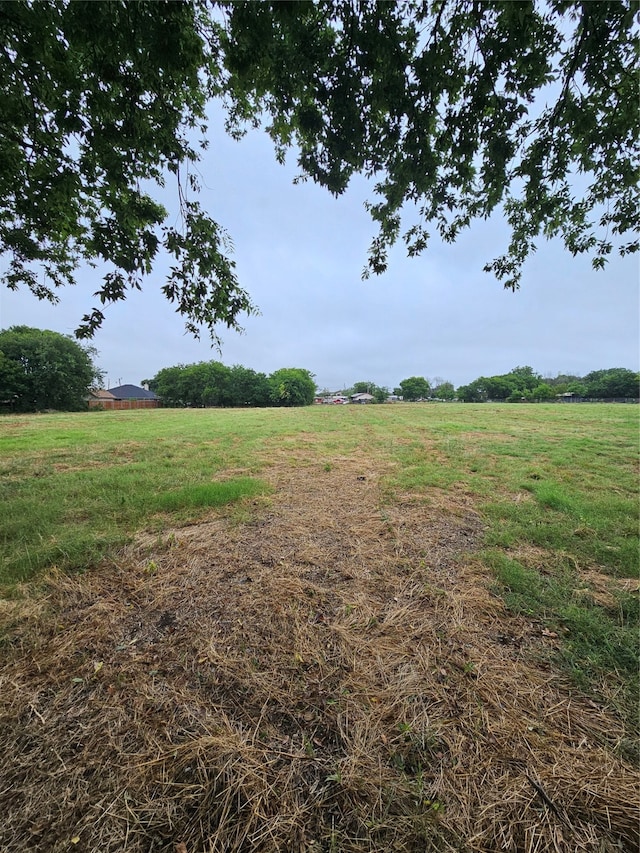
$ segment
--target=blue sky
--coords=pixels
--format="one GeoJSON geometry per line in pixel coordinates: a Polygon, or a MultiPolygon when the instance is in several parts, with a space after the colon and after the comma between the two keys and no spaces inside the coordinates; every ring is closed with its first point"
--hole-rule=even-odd
{"type": "MultiPolygon", "coordinates": [[[[213,111],[209,147],[200,166],[203,206],[227,229],[233,241],[238,278],[262,313],[246,320],[244,336],[221,329],[222,353],[212,350],[206,336],[199,342],[184,334],[183,322],[160,293],[162,266],[141,291],[132,293],[125,303],[109,307],[105,324],[93,340],[109,385],[140,382],[167,366],[216,359],[269,373],[281,367],[303,367],[315,374],[318,386],[335,390],[365,379],[392,388],[409,376],[439,377],[460,384],[527,364],[545,376],[565,372],[583,375],[593,369],[619,366],[640,369],[639,257],[613,258],[604,272],[594,272],[587,258],[572,258],[558,242],[543,242],[526,265],[520,290],[513,294],[481,269],[484,263],[504,251],[509,235],[499,218],[477,224],[450,247],[435,238],[421,258],[406,259],[401,246],[394,248],[386,275],[360,280],[374,228],[362,204],[370,195],[365,179],[357,178],[339,200],[311,183],[292,185],[297,171],[293,154],[285,167],[277,163],[267,135],[255,130],[238,143],[224,134],[220,112],[213,111]]],[[[92,296],[104,271],[88,269],[75,288],[62,291],[58,307],[36,301],[29,293],[0,291],[0,328],[24,324],[70,334],[95,301],[92,296]]]]}

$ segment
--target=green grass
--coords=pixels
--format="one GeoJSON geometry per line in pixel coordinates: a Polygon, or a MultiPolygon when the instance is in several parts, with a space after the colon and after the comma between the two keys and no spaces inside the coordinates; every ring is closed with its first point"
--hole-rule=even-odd
{"type": "Polygon", "coordinates": [[[85,569],[140,530],[156,530],[202,518],[207,512],[266,490],[261,476],[276,459],[317,472],[339,469],[341,457],[367,452],[373,469],[382,465],[391,472],[383,484],[383,500],[392,501],[399,492],[413,491],[428,501],[435,491],[469,498],[487,522],[483,557],[507,606],[557,630],[563,642],[557,661],[583,689],[597,690],[605,680],[628,712],[638,698],[638,598],[620,591],[620,579],[638,578],[638,407],[621,405],[414,405],[248,410],[164,410],[0,418],[0,584],[10,585],[54,564],[69,570],[85,569]],[[610,582],[610,606],[598,604],[588,582],[589,571],[610,582]]]}
{"type": "Polygon", "coordinates": [[[180,418],[175,414],[135,413],[62,415],[0,419],[0,584],[24,581],[51,564],[71,571],[88,568],[110,549],[123,544],[138,529],[158,529],[201,517],[210,507],[218,507],[264,491],[266,486],[245,463],[246,451],[256,439],[262,441],[264,425],[247,424],[244,436],[215,419],[192,416],[180,418]],[[243,468],[241,475],[228,478],[228,468],[243,468]]]}
{"type": "Polygon", "coordinates": [[[174,512],[184,509],[205,508],[222,506],[248,496],[257,495],[264,491],[264,484],[255,479],[245,477],[223,482],[210,483],[178,489],[157,495],[156,499],[152,502],[159,511],[168,512],[174,512]]]}

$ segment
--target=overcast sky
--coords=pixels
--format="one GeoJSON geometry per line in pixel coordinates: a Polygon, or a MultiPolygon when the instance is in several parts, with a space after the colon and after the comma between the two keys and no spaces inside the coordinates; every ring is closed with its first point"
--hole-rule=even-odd
{"type": "MultiPolygon", "coordinates": [[[[612,259],[604,272],[593,272],[588,258],[572,258],[557,241],[540,243],[537,254],[527,262],[519,292],[505,291],[500,283],[482,271],[483,264],[504,251],[509,235],[500,219],[478,224],[450,247],[435,238],[421,258],[407,259],[400,245],[392,253],[388,273],[362,282],[361,274],[375,229],[362,205],[369,195],[365,179],[357,179],[340,200],[310,182],[294,186],[295,158],[285,167],[278,165],[265,132],[254,131],[239,143],[225,136],[218,113],[211,124],[210,147],[199,169],[204,183],[201,202],[232,237],[238,278],[262,313],[246,320],[244,336],[221,328],[222,352],[213,351],[205,335],[199,343],[184,333],[183,321],[161,295],[162,274],[150,279],[141,293],[133,292],[125,303],[109,307],[105,323],[94,339],[108,387],[150,379],[163,367],[215,359],[269,373],[281,367],[303,367],[315,374],[318,387],[336,390],[365,379],[392,388],[409,376],[442,377],[458,386],[483,375],[503,374],[518,365],[529,365],[545,376],[563,372],[583,375],[597,368],[622,367],[639,370],[639,256],[612,259]]],[[[0,329],[21,324],[72,334],[82,316],[92,308],[102,272],[88,270],[76,288],[63,290],[58,307],[40,303],[26,291],[15,293],[0,289],[0,329]]]]}

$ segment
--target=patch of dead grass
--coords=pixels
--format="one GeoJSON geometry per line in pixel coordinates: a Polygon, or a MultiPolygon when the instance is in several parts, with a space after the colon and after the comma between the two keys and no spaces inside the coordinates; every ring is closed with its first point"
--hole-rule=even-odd
{"type": "Polygon", "coordinates": [[[529,644],[548,642],[527,620],[508,617],[473,553],[482,529],[468,496],[432,491],[427,502],[403,495],[392,505],[380,502],[380,475],[363,454],[334,461],[329,472],[283,453],[266,474],[276,492],[247,525],[220,517],[158,537],[145,536],[114,560],[79,578],[51,573],[43,595],[5,604],[0,611],[5,653],[0,675],[1,729],[0,848],[9,851],[250,851],[474,851],[615,851],[638,848],[638,776],[611,749],[624,734],[621,723],[568,689],[551,670],[531,659],[529,644]]]}

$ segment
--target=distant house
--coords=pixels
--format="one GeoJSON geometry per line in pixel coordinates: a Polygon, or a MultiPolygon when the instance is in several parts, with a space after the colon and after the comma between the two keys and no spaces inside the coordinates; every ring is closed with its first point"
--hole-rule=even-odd
{"type": "Polygon", "coordinates": [[[578,394],[574,392],[564,392],[566,393],[556,395],[556,399],[563,403],[582,402],[583,398],[578,394]]]}
{"type": "Polygon", "coordinates": [[[374,396],[368,393],[359,393],[353,394],[350,398],[352,403],[365,404],[371,403],[375,400],[374,396]]]}
{"type": "Polygon", "coordinates": [[[349,402],[348,398],[338,392],[326,394],[318,395],[315,399],[315,403],[320,404],[345,404],[349,402]]]}
{"type": "Polygon", "coordinates": [[[87,400],[90,409],[103,409],[109,406],[109,404],[115,402],[115,399],[111,393],[104,389],[92,389],[89,393],[87,400]]]}
{"type": "Polygon", "coordinates": [[[116,387],[105,390],[103,389],[91,392],[88,402],[89,408],[110,410],[137,409],[146,409],[157,408],[161,402],[155,393],[145,388],[129,384],[116,387]]]}

